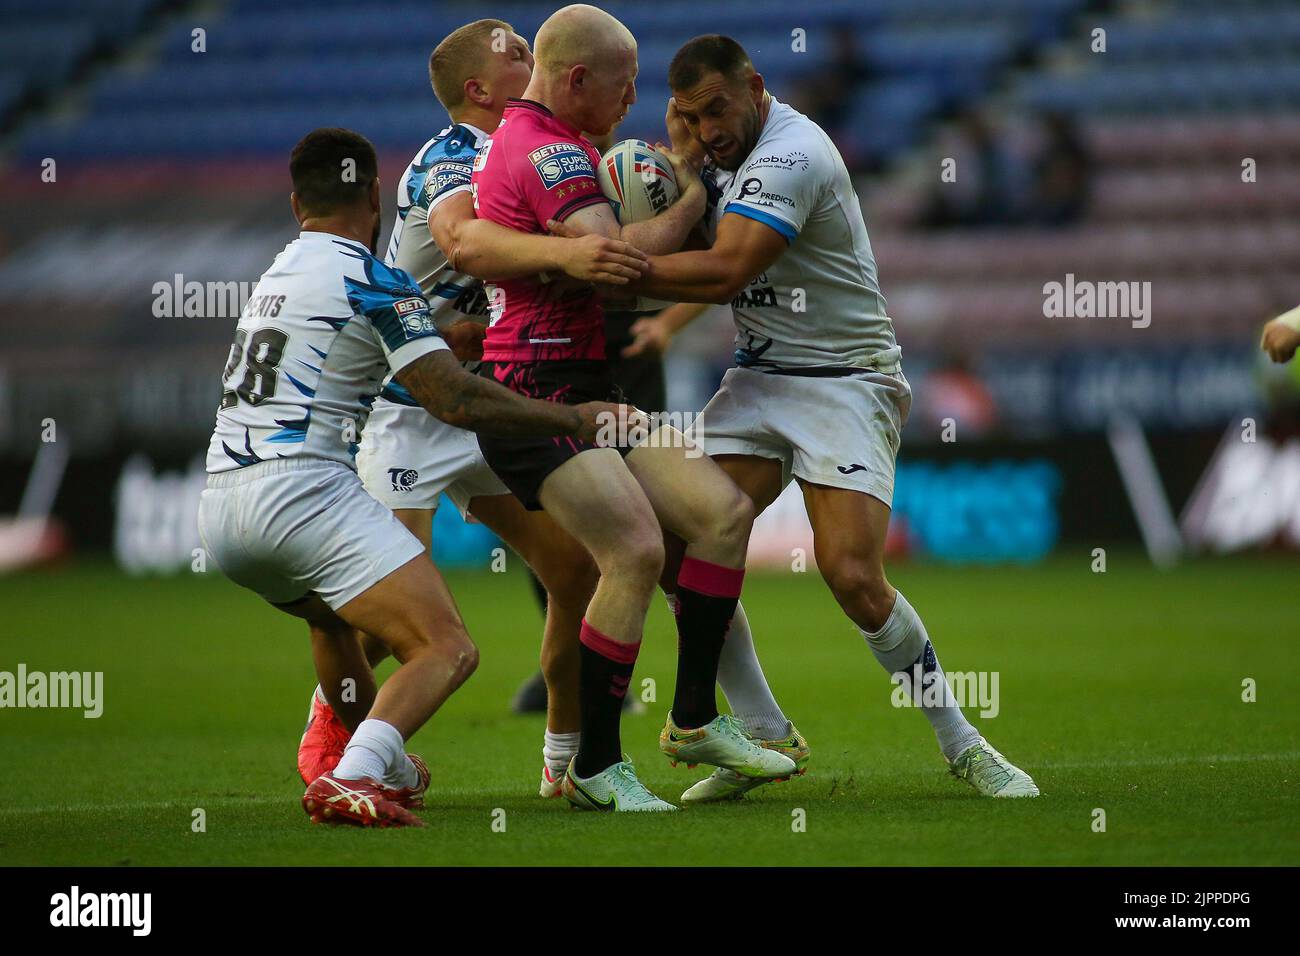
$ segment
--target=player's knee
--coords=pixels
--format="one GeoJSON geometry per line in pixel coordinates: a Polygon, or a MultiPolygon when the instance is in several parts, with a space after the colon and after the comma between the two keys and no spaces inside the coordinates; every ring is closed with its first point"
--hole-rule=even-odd
{"type": "Polygon", "coordinates": [[[661,535],[656,528],[653,532],[641,534],[633,541],[629,542],[626,552],[627,566],[636,573],[638,580],[645,582],[651,588],[655,587],[663,567],[665,558],[663,543],[661,535]]]}
{"type": "Polygon", "coordinates": [[[418,656],[437,660],[440,667],[447,667],[450,678],[458,683],[468,678],[478,666],[479,652],[458,614],[450,619],[439,615],[434,615],[416,625],[402,647],[393,649],[396,656],[405,664],[418,656]]]}
{"type": "Polygon", "coordinates": [[[742,544],[748,540],[756,514],[752,500],[742,491],[734,486],[730,486],[725,494],[718,495],[701,516],[703,526],[701,538],[707,537],[710,541],[737,544],[742,544]]]}
{"type": "Polygon", "coordinates": [[[883,624],[887,618],[893,602],[893,591],[886,578],[883,569],[865,560],[850,558],[823,562],[819,560],[819,565],[824,579],[839,603],[853,618],[866,626],[873,628],[883,624]]]}
{"type": "Polygon", "coordinates": [[[452,654],[453,677],[458,683],[462,683],[470,677],[476,670],[479,664],[479,650],[473,642],[467,639],[455,648],[452,654]]]}
{"type": "Polygon", "coordinates": [[[621,539],[618,546],[602,566],[602,571],[635,581],[649,590],[655,587],[663,567],[665,557],[662,535],[656,526],[633,529],[621,539]]]}
{"type": "Polygon", "coordinates": [[[720,532],[729,540],[748,540],[756,515],[756,510],[752,500],[740,488],[735,488],[733,494],[720,515],[720,532]]]}
{"type": "Polygon", "coordinates": [[[445,637],[430,647],[430,651],[438,656],[442,667],[446,668],[446,675],[453,687],[464,683],[477,669],[479,662],[479,652],[477,647],[465,632],[445,637]]]}

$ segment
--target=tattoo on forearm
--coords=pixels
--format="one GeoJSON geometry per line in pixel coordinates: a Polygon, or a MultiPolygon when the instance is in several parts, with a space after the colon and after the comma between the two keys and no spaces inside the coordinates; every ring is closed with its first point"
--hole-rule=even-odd
{"type": "Polygon", "coordinates": [[[577,425],[576,414],[570,406],[527,399],[495,383],[464,371],[449,353],[440,352],[424,356],[398,373],[398,380],[424,408],[441,420],[458,427],[503,437],[570,434],[577,425]]]}

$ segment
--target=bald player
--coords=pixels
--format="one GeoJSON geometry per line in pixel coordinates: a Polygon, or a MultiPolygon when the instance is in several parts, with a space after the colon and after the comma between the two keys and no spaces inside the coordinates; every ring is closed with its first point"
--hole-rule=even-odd
{"type": "MultiPolygon", "coordinates": [[[[700,439],[706,451],[763,511],[792,479],[798,481],[813,529],[816,563],[831,592],[886,672],[912,688],[913,698],[931,724],[951,772],[988,797],[1038,796],[1033,780],[994,749],[960,713],[918,612],[886,579],[883,560],[900,431],[908,414],[910,396],[859,202],[842,159],[832,141],[814,122],[771,96],[743,48],[729,37],[698,36],[681,47],[670,65],[669,133],[674,146],[718,186],[706,223],[711,248],[650,257],[650,273],[631,288],[656,298],[690,302],[731,303],[736,325],[736,363],[700,417],[700,439]]],[[[733,799],[756,782],[721,769],[683,794],[685,803],[733,799]]]]}
{"type": "MultiPolygon", "coordinates": [[[[529,510],[542,509],[591,552],[601,576],[581,626],[581,741],[564,783],[564,793],[576,807],[620,811],[672,809],[647,791],[623,756],[618,726],[621,706],[639,649],[646,612],[663,564],[662,527],[687,543],[677,585],[679,662],[672,710],[661,735],[661,749],[676,762],[709,763],[746,777],[777,778],[791,775],[796,765],[786,756],[754,745],[730,716],[718,715],[714,701],[719,655],[740,592],[752,513],[750,502],[716,465],[695,453],[680,434],[666,427],[640,439],[625,434],[616,450],[578,441],[479,441],[493,471],[529,510]]],[[[645,253],[667,253],[680,247],[706,206],[703,183],[676,155],[668,154],[682,190],[677,202],[651,221],[620,227],[595,178],[599,156],[582,131],[601,136],[620,121],[635,98],[636,42],[618,20],[592,6],[576,5],[560,9],[543,24],[535,40],[535,69],[523,97],[508,103],[501,125],[480,152],[471,181],[479,224],[507,229],[462,231],[460,247],[448,251],[452,264],[487,254],[500,234],[544,234],[548,221],[566,222],[579,232],[628,242],[645,253]]],[[[556,297],[534,276],[490,283],[491,318],[484,344],[485,373],[521,394],[567,403],[613,394],[601,306],[591,288],[576,288],[556,297]]]]}

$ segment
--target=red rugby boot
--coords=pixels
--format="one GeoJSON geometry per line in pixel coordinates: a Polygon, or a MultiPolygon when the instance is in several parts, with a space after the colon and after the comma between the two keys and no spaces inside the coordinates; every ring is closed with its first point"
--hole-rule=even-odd
{"type": "Polygon", "coordinates": [[[302,804],[313,823],[346,824],[382,828],[407,826],[424,827],[423,821],[402,806],[387,797],[385,788],[372,779],[340,780],[328,772],[309,785],[302,798],[302,804]]]}
{"type": "Polygon", "coordinates": [[[423,798],[429,784],[431,777],[430,771],[421,757],[413,754],[406,754],[407,758],[415,768],[418,776],[418,781],[415,786],[402,788],[390,788],[380,784],[384,797],[408,809],[415,809],[423,807],[424,803],[423,798]]]}
{"type": "Polygon", "coordinates": [[[322,702],[314,692],[308,722],[300,742],[297,757],[298,770],[305,784],[310,784],[323,775],[333,771],[341,759],[351,734],[329,705],[322,702]]]}

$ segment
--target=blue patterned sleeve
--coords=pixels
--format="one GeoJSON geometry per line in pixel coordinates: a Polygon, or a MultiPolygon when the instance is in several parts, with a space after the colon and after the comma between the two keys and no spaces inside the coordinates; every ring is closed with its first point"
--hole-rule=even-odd
{"type": "Polygon", "coordinates": [[[368,321],[385,353],[392,371],[396,372],[424,354],[448,347],[438,331],[428,304],[415,279],[402,269],[391,267],[370,256],[365,265],[366,280],[350,277],[346,278],[348,300],[354,312],[368,321]]]}

